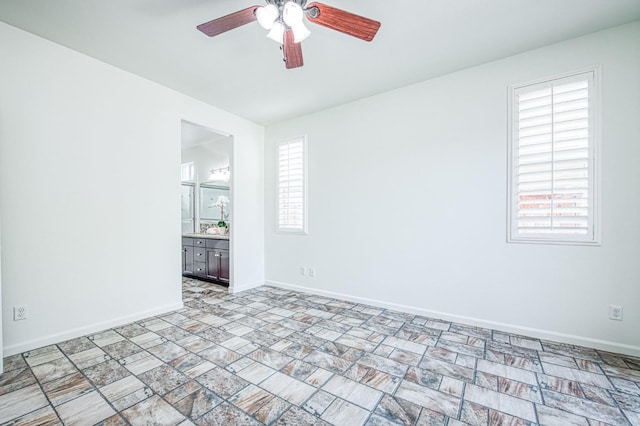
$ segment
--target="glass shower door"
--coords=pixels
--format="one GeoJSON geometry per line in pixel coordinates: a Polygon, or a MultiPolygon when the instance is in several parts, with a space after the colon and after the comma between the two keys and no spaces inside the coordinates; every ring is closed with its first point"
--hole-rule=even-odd
{"type": "Polygon", "coordinates": [[[195,207],[194,209],[195,201],[195,186],[192,184],[181,184],[181,207],[182,229],[182,233],[195,233],[195,207]]]}

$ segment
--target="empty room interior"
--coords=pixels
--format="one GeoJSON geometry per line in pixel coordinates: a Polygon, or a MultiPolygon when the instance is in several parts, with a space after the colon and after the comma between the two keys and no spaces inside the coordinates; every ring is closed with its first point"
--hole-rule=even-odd
{"type": "Polygon", "coordinates": [[[640,425],[640,2],[636,0],[411,0],[407,1],[207,0],[0,0],[0,424],[15,425],[640,425]]]}

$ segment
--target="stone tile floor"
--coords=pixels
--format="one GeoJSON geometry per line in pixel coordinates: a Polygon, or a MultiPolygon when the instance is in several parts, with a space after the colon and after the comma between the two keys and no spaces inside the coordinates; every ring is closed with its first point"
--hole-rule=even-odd
{"type": "Polygon", "coordinates": [[[532,425],[640,425],[640,359],[437,320],[268,286],[229,296],[225,288],[185,278],[183,288],[185,309],[6,358],[4,374],[0,376],[0,424],[13,425],[328,425],[532,425]]]}

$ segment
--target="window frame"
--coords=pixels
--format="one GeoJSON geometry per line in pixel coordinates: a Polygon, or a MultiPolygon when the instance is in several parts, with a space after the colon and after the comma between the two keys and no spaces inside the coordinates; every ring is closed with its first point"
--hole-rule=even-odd
{"type": "Polygon", "coordinates": [[[275,153],[276,157],[275,178],[276,176],[276,219],[275,223],[276,233],[287,235],[308,235],[308,173],[307,136],[303,135],[279,141],[276,145],[275,153]],[[303,171],[303,183],[302,187],[303,193],[303,223],[301,228],[292,229],[288,228],[281,228],[280,223],[280,163],[280,150],[281,146],[290,144],[296,142],[302,142],[303,159],[302,163],[303,171]]]}
{"type": "Polygon", "coordinates": [[[597,246],[601,245],[601,150],[601,70],[600,66],[580,70],[508,86],[508,133],[507,137],[508,163],[507,214],[507,243],[515,243],[561,245],[576,245],[597,246]],[[519,235],[517,231],[518,207],[517,177],[515,170],[518,164],[518,127],[515,121],[517,115],[515,110],[518,106],[517,94],[519,90],[530,86],[532,90],[538,87],[574,78],[578,81],[580,76],[587,76],[589,73],[591,84],[589,95],[589,163],[588,167],[589,175],[589,215],[588,219],[590,224],[587,235],[564,234],[542,234],[519,235]]]}
{"type": "Polygon", "coordinates": [[[195,180],[195,162],[191,161],[186,163],[181,163],[181,182],[194,182],[195,180]],[[189,179],[183,179],[184,175],[183,176],[184,170],[188,168],[189,174],[189,179]]]}

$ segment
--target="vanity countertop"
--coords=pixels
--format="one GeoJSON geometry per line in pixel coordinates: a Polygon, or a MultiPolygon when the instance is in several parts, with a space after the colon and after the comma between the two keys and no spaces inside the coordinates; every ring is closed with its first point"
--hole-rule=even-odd
{"type": "Polygon", "coordinates": [[[229,236],[227,235],[222,236],[220,235],[201,233],[185,233],[187,234],[182,234],[183,237],[194,238],[214,239],[223,240],[229,240],[229,236]]]}

